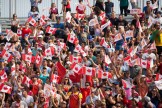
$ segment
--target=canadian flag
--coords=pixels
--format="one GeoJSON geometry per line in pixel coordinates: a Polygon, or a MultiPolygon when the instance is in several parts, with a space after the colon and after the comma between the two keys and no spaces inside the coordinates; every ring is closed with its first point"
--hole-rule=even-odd
{"type": "Polygon", "coordinates": [[[22,51],[22,54],[27,54],[32,55],[32,51],[31,48],[28,48],[27,52],[26,53],[24,48],[22,51]]]}
{"type": "Polygon", "coordinates": [[[33,26],[36,26],[37,24],[35,19],[31,17],[29,17],[27,21],[27,22],[33,26]]]}
{"type": "Polygon", "coordinates": [[[85,14],[75,14],[75,18],[79,20],[84,19],[85,18],[85,14]]]}
{"type": "Polygon", "coordinates": [[[4,85],[3,82],[0,86],[0,92],[11,94],[12,89],[13,88],[7,85],[4,85]]]}
{"type": "Polygon", "coordinates": [[[110,21],[109,19],[109,21],[101,26],[101,31],[107,27],[108,26],[112,26],[112,23],[110,21]]]}
{"type": "Polygon", "coordinates": [[[95,76],[95,68],[91,67],[83,67],[83,74],[90,76],[95,76]]]}
{"type": "Polygon", "coordinates": [[[108,72],[104,72],[100,71],[98,73],[98,78],[99,78],[103,79],[112,78],[112,74],[108,72]]]}
{"type": "Polygon", "coordinates": [[[35,62],[37,66],[40,66],[42,63],[42,57],[40,55],[36,55],[35,58],[35,62]]]}
{"type": "Polygon", "coordinates": [[[105,12],[102,12],[99,16],[99,18],[101,21],[102,23],[106,18],[105,12]]]}
{"type": "Polygon", "coordinates": [[[11,61],[13,57],[8,51],[4,50],[3,50],[1,54],[2,58],[5,58],[3,59],[9,62],[11,61]]]}
{"type": "Polygon", "coordinates": [[[141,67],[146,69],[147,68],[149,67],[148,62],[148,60],[141,59],[141,67]]]}
{"type": "Polygon", "coordinates": [[[42,26],[46,24],[45,20],[46,16],[44,15],[42,15],[40,19],[40,25],[42,25],[42,26]]]}
{"type": "Polygon", "coordinates": [[[161,80],[162,79],[162,75],[158,73],[157,75],[156,73],[156,81],[161,80]]]}
{"type": "Polygon", "coordinates": [[[7,80],[7,75],[5,71],[3,70],[1,70],[0,75],[1,80],[0,78],[0,80],[4,83],[5,82],[7,82],[8,78],[7,80]]]}
{"type": "Polygon", "coordinates": [[[126,39],[127,38],[133,37],[133,30],[128,30],[130,31],[127,31],[125,35],[126,35],[126,39]]]}
{"type": "Polygon", "coordinates": [[[69,24],[71,21],[71,17],[72,19],[71,13],[68,11],[66,14],[66,19],[69,24]]]}
{"type": "Polygon", "coordinates": [[[10,30],[6,30],[7,35],[6,38],[8,41],[16,34],[10,30]]]}
{"type": "Polygon", "coordinates": [[[4,49],[6,50],[10,49],[11,45],[12,44],[7,42],[5,45],[4,49]]]}
{"type": "Polygon", "coordinates": [[[116,42],[123,39],[120,33],[119,32],[116,36],[115,34],[114,41],[115,42],[116,42]]]}
{"type": "Polygon", "coordinates": [[[106,64],[107,65],[108,65],[112,62],[111,61],[108,55],[106,55],[104,56],[104,60],[106,64]]]}
{"type": "Polygon", "coordinates": [[[75,44],[78,39],[76,38],[74,33],[70,33],[68,36],[67,41],[68,39],[68,42],[75,44]]]}
{"type": "Polygon", "coordinates": [[[71,63],[81,63],[82,62],[82,58],[79,56],[75,57],[72,55],[70,55],[69,58],[71,63]]]}
{"type": "Polygon", "coordinates": [[[87,55],[81,48],[80,52],[83,57],[87,56],[87,55]]]}
{"type": "Polygon", "coordinates": [[[22,30],[20,29],[17,30],[17,35],[20,36],[22,35],[22,30]]]}
{"type": "Polygon", "coordinates": [[[147,44],[144,38],[143,38],[140,44],[141,44],[141,47],[144,48],[147,44]]]}
{"type": "Polygon", "coordinates": [[[65,50],[66,48],[66,44],[62,42],[58,41],[58,45],[60,48],[65,50]]]}
{"type": "Polygon", "coordinates": [[[79,64],[74,63],[73,67],[71,67],[73,72],[75,73],[82,74],[83,73],[82,70],[82,66],[79,64]]]}
{"type": "Polygon", "coordinates": [[[52,46],[50,47],[46,49],[45,48],[44,56],[51,56],[55,54],[54,48],[52,46]]]}
{"type": "Polygon", "coordinates": [[[35,60],[34,56],[26,54],[22,54],[22,60],[23,60],[30,63],[34,63],[34,59],[35,60]]]}
{"type": "Polygon", "coordinates": [[[50,82],[57,83],[59,82],[59,76],[55,74],[51,74],[50,82]]]}
{"type": "Polygon", "coordinates": [[[21,56],[20,52],[15,50],[14,52],[13,50],[13,54],[16,58],[20,59],[21,57],[21,56]]]}
{"type": "Polygon", "coordinates": [[[125,63],[127,63],[129,66],[131,59],[131,58],[132,57],[128,56],[123,59],[125,63]]]}
{"type": "Polygon", "coordinates": [[[135,49],[129,49],[131,50],[127,52],[130,52],[130,56],[132,57],[136,54],[138,47],[137,45],[135,49]]]}
{"type": "Polygon", "coordinates": [[[75,47],[74,51],[76,52],[80,52],[81,48],[82,49],[80,45],[78,43],[75,47]]]}
{"type": "Polygon", "coordinates": [[[105,38],[102,38],[100,44],[102,46],[106,48],[110,48],[110,46],[106,43],[105,38]]]}
{"type": "Polygon", "coordinates": [[[80,83],[80,81],[82,77],[82,75],[77,73],[74,73],[69,75],[70,80],[74,83],[80,83]]]}
{"type": "Polygon", "coordinates": [[[25,75],[22,81],[22,84],[24,84],[28,86],[28,87],[32,84],[32,80],[26,76],[25,75]]]}
{"type": "Polygon", "coordinates": [[[24,64],[20,64],[20,68],[22,72],[26,72],[27,70],[26,66],[24,64]]]}
{"type": "Polygon", "coordinates": [[[53,28],[49,26],[46,28],[46,33],[52,34],[56,34],[55,33],[57,29],[58,28],[53,28]]]}
{"type": "Polygon", "coordinates": [[[131,83],[127,81],[122,79],[122,84],[124,88],[132,88],[132,84],[131,83]]]}

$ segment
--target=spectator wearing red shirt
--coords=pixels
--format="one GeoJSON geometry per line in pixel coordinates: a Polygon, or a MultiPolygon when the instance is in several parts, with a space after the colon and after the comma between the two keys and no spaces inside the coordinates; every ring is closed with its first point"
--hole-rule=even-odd
{"type": "Polygon", "coordinates": [[[56,21],[56,16],[58,13],[58,9],[56,8],[56,4],[54,3],[52,3],[51,6],[49,13],[50,13],[50,17],[52,21],[56,21]]]}
{"type": "Polygon", "coordinates": [[[25,44],[31,45],[30,44],[28,38],[29,38],[31,33],[32,33],[32,31],[29,27],[29,23],[27,22],[26,21],[25,26],[26,27],[22,28],[22,41],[21,39],[22,48],[26,47],[25,46],[25,44]]]}
{"type": "Polygon", "coordinates": [[[79,0],[79,3],[77,7],[76,8],[76,12],[79,14],[85,14],[86,7],[83,3],[83,0],[79,0]]]}
{"type": "Polygon", "coordinates": [[[82,94],[83,98],[82,97],[82,102],[83,104],[86,100],[86,98],[89,94],[90,95],[91,90],[90,83],[88,82],[85,83],[85,88],[82,88],[81,86],[80,90],[82,94]]]}

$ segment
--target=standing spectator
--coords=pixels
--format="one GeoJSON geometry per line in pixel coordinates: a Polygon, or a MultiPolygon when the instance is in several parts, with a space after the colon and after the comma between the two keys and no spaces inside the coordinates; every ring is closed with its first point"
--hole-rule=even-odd
{"type": "Polygon", "coordinates": [[[14,96],[14,100],[16,101],[12,102],[11,108],[28,108],[27,104],[25,103],[27,102],[22,101],[21,97],[17,94],[14,96]]]}
{"type": "Polygon", "coordinates": [[[123,16],[123,12],[124,10],[124,14],[126,17],[127,15],[128,7],[129,3],[128,0],[119,0],[120,2],[120,14],[122,14],[123,16]]]}
{"type": "Polygon", "coordinates": [[[133,9],[137,7],[137,3],[136,5],[137,0],[130,0],[130,1],[132,8],[133,9]]]}
{"type": "Polygon", "coordinates": [[[36,11],[38,11],[39,13],[38,4],[43,2],[41,1],[43,0],[30,0],[31,4],[31,10],[32,12],[32,8],[35,7],[36,7],[36,11]]]}
{"type": "Polygon", "coordinates": [[[60,14],[62,14],[63,11],[63,20],[65,20],[66,12],[69,12],[67,11],[71,12],[71,3],[70,5],[71,0],[62,0],[62,10],[60,14]]]}
{"type": "Polygon", "coordinates": [[[110,14],[114,11],[114,3],[110,1],[112,0],[107,0],[107,2],[105,2],[105,12],[107,17],[110,18],[110,14]]]}
{"type": "Polygon", "coordinates": [[[150,5],[150,1],[147,1],[146,4],[147,4],[143,9],[144,14],[145,12],[146,18],[150,17],[148,16],[152,14],[152,9],[150,5]]]}
{"type": "Polygon", "coordinates": [[[79,91],[79,86],[77,84],[73,85],[74,86],[70,89],[72,90],[66,95],[68,96],[64,95],[61,91],[61,93],[64,99],[65,98],[67,101],[69,98],[69,108],[81,108],[82,95],[79,91]]]}
{"type": "Polygon", "coordinates": [[[26,103],[28,106],[33,106],[34,99],[33,98],[33,97],[27,94],[27,91],[24,91],[23,94],[23,99],[26,103]]]}
{"type": "Polygon", "coordinates": [[[162,51],[162,31],[160,29],[160,23],[156,23],[155,27],[155,31],[153,31],[152,36],[152,38],[150,39],[155,40],[155,42],[157,50],[157,54],[159,54],[159,57],[161,55],[162,51]]]}
{"type": "Polygon", "coordinates": [[[151,0],[152,4],[152,5],[156,5],[157,7],[152,7],[153,9],[153,13],[156,14],[158,10],[158,7],[159,7],[158,4],[158,0],[151,0]]]}
{"type": "Polygon", "coordinates": [[[38,15],[39,15],[38,11],[36,11],[36,7],[33,7],[31,11],[29,12],[28,17],[32,17],[33,18],[38,19],[38,15]]]}
{"type": "Polygon", "coordinates": [[[96,2],[95,6],[98,7],[103,11],[104,11],[104,0],[96,0],[96,2]]]}
{"type": "Polygon", "coordinates": [[[13,14],[13,19],[11,21],[11,30],[15,33],[17,33],[18,25],[19,27],[19,22],[20,22],[18,18],[17,20],[17,15],[15,14],[13,14]]]}
{"type": "Polygon", "coordinates": [[[50,13],[50,18],[52,21],[56,21],[56,15],[58,14],[58,10],[55,3],[52,3],[51,6],[49,13],[50,13]]]}
{"type": "Polygon", "coordinates": [[[3,44],[1,43],[6,44],[7,40],[4,36],[4,34],[2,33],[0,33],[0,43],[3,44]]]}
{"type": "Polygon", "coordinates": [[[87,7],[83,4],[83,0],[79,0],[79,3],[77,7],[76,8],[76,12],[79,14],[85,14],[86,8],[87,7]]]}
{"type": "Polygon", "coordinates": [[[123,17],[123,15],[119,15],[119,19],[116,21],[116,24],[117,30],[119,26],[124,26],[125,28],[128,24],[128,23],[123,17]]]}

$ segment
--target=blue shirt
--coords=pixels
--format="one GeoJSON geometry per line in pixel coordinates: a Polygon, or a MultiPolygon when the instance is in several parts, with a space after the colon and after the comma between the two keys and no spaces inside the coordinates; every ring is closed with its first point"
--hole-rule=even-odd
{"type": "Polygon", "coordinates": [[[59,25],[57,22],[55,25],[54,23],[54,28],[57,28],[64,29],[64,24],[63,23],[59,23],[59,25]]]}
{"type": "Polygon", "coordinates": [[[40,74],[39,78],[42,80],[43,84],[45,84],[47,79],[49,76],[41,74],[40,74]]]}

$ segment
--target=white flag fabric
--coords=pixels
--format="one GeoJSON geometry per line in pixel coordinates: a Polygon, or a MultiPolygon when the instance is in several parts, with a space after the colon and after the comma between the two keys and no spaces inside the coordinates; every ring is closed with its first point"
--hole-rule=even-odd
{"type": "Polygon", "coordinates": [[[69,24],[71,21],[71,17],[72,19],[71,13],[68,11],[66,14],[66,19],[69,24]]]}
{"type": "Polygon", "coordinates": [[[111,22],[109,20],[108,22],[102,25],[101,27],[101,31],[108,26],[112,25],[111,24],[111,22]]]}
{"type": "Polygon", "coordinates": [[[131,9],[130,12],[130,14],[140,14],[142,12],[141,9],[131,9]]]}
{"type": "Polygon", "coordinates": [[[156,87],[160,90],[162,90],[162,80],[158,80],[160,81],[155,81],[155,83],[156,87]]]}
{"type": "Polygon", "coordinates": [[[154,9],[158,8],[158,0],[153,4],[152,3],[151,8],[154,9]]]}
{"type": "Polygon", "coordinates": [[[126,32],[126,38],[134,37],[133,36],[133,32],[134,31],[130,30],[126,32]]]}

